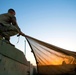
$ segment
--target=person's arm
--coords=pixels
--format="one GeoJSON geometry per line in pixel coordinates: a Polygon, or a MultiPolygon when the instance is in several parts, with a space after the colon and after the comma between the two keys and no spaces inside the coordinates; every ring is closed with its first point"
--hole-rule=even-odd
{"type": "Polygon", "coordinates": [[[21,30],[18,25],[16,19],[16,17],[14,15],[12,18],[12,25],[14,25],[18,30],[18,32],[21,32],[21,30]]]}
{"type": "Polygon", "coordinates": [[[16,27],[19,34],[20,35],[22,35],[23,37],[24,34],[19,27],[17,23],[16,18],[14,15],[12,18],[12,24],[16,27]]]}

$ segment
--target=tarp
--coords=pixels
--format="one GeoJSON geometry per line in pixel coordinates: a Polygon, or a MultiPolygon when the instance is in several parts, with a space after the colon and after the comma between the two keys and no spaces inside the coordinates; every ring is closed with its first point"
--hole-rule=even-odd
{"type": "Polygon", "coordinates": [[[59,75],[68,74],[69,75],[70,74],[75,75],[76,73],[76,53],[72,51],[66,50],[55,46],[44,42],[29,36],[25,35],[26,39],[27,40],[34,55],[36,60],[38,73],[40,75],[59,75]]]}

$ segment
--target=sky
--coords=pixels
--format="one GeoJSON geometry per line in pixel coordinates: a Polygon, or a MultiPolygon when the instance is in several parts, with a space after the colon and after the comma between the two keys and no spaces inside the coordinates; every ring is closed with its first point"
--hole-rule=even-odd
{"type": "MultiPolygon", "coordinates": [[[[0,0],[0,14],[4,13],[8,13],[7,12],[9,8],[13,8],[16,12],[16,16],[18,24],[22,31],[23,32],[27,35],[28,35],[35,38],[43,41],[57,46],[71,51],[75,51],[76,53],[76,0],[0,0]]],[[[17,36],[13,36],[10,41],[15,45],[15,47],[22,51],[22,52],[26,54],[25,55],[28,61],[31,61],[31,63],[35,64],[34,62],[34,58],[32,53],[31,52],[30,48],[27,42],[24,37],[20,36],[19,39],[17,36]]]]}

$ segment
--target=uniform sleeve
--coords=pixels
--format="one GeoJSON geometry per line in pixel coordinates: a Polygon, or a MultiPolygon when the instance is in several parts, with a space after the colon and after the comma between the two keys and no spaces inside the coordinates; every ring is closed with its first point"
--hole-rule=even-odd
{"type": "Polygon", "coordinates": [[[12,24],[19,30],[17,31],[21,31],[17,23],[16,18],[14,15],[12,18],[12,24]]]}

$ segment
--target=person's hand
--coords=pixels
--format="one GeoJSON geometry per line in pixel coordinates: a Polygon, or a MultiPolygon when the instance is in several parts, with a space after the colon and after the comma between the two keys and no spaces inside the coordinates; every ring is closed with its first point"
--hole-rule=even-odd
{"type": "Polygon", "coordinates": [[[24,36],[25,34],[24,33],[20,31],[19,34],[20,35],[24,36]]]}
{"type": "Polygon", "coordinates": [[[23,37],[23,34],[20,30],[17,35],[18,38],[21,34],[23,37]]]}

